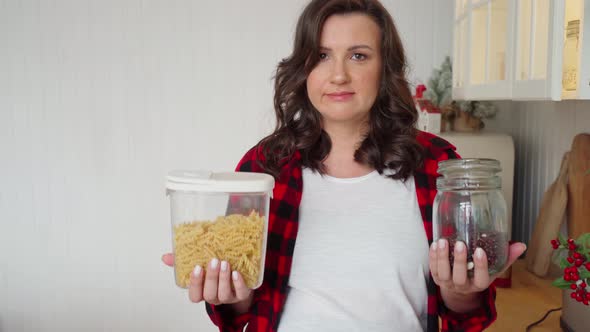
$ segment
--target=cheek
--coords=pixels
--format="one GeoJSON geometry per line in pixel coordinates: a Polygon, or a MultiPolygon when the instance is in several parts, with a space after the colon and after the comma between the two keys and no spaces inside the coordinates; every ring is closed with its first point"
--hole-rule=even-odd
{"type": "Polygon", "coordinates": [[[380,67],[379,69],[374,71],[372,75],[371,80],[373,83],[372,87],[373,87],[375,97],[376,96],[377,96],[379,92],[381,84],[381,72],[380,67]]]}
{"type": "Polygon", "coordinates": [[[321,82],[318,77],[317,73],[312,72],[308,76],[307,80],[306,81],[307,92],[308,98],[312,101],[318,99],[321,93],[321,82]]]}
{"type": "Polygon", "coordinates": [[[379,72],[371,72],[363,76],[362,80],[360,80],[361,85],[362,89],[364,89],[367,95],[372,97],[376,97],[379,91],[381,80],[381,76],[379,72]]]}

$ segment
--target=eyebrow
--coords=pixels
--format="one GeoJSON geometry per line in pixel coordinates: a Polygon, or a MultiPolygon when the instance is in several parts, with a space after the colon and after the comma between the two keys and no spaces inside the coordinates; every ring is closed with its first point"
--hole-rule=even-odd
{"type": "MultiPolygon", "coordinates": [[[[356,45],[352,46],[347,49],[349,51],[354,51],[360,49],[368,49],[372,51],[374,49],[367,45],[362,44],[360,45],[356,45]]],[[[327,47],[320,46],[320,50],[327,51],[331,51],[331,49],[327,47]]]]}

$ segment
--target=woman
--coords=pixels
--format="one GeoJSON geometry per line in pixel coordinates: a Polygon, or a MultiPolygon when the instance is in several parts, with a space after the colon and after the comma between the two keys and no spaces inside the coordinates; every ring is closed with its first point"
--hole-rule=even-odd
{"type": "MultiPolygon", "coordinates": [[[[274,175],[276,180],[271,212],[265,272],[263,285],[254,291],[248,289],[237,271],[232,272],[228,263],[213,259],[206,268],[195,267],[188,295],[193,302],[206,301],[207,312],[221,331],[239,331],[248,323],[247,331],[420,331],[437,331],[439,316],[445,331],[480,331],[495,319],[493,278],[487,275],[487,259],[481,247],[475,252],[475,278],[467,278],[465,245],[460,242],[451,249],[446,241],[432,242],[432,203],[436,190],[435,185],[437,162],[457,156],[452,145],[437,137],[414,129],[417,115],[405,75],[406,60],[401,42],[391,16],[377,0],[312,0],[304,10],[298,21],[293,53],[279,64],[276,74],[274,102],[277,120],[275,131],[247,153],[236,168],[240,171],[264,172],[274,175]],[[455,251],[453,274],[448,259],[449,249],[455,251]]],[[[509,264],[524,252],[525,246],[519,243],[511,246],[509,264]]],[[[163,261],[172,266],[173,257],[165,254],[163,261]]]]}

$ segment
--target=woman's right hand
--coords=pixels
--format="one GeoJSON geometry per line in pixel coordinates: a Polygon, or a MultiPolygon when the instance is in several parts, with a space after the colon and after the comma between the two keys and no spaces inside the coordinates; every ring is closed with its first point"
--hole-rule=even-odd
{"type": "MultiPolygon", "coordinates": [[[[208,303],[215,305],[226,304],[233,304],[234,311],[239,314],[248,311],[253,298],[253,290],[247,287],[244,280],[238,271],[232,271],[229,263],[224,261],[221,262],[217,259],[212,259],[209,263],[205,272],[201,266],[196,266],[191,274],[189,290],[189,299],[193,302],[198,303],[204,300],[208,303]],[[233,282],[234,290],[231,286],[233,282]]],[[[174,255],[170,253],[162,255],[162,261],[169,266],[174,266],[174,255]]]]}

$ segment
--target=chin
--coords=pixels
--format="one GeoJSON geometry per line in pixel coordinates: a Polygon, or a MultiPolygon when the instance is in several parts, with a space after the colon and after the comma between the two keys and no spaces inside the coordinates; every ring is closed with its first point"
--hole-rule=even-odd
{"type": "Polygon", "coordinates": [[[357,115],[356,116],[351,114],[349,115],[338,114],[334,115],[328,114],[322,116],[324,120],[333,123],[359,123],[361,122],[361,118],[357,115]]]}
{"type": "Polygon", "coordinates": [[[327,118],[337,120],[346,120],[359,119],[365,117],[369,113],[360,112],[357,110],[353,110],[348,107],[346,108],[333,108],[329,110],[323,111],[320,112],[324,118],[327,118]]]}

